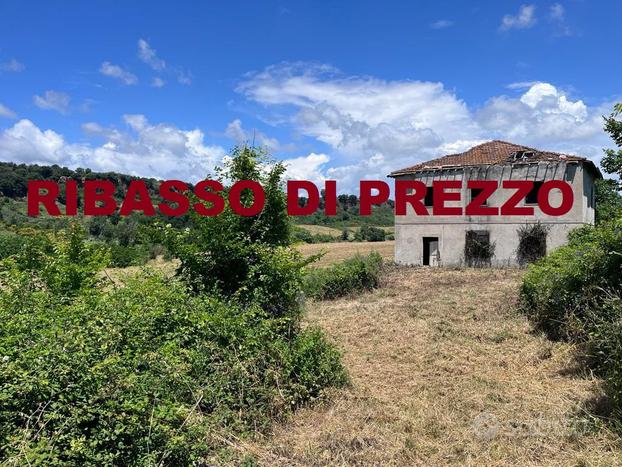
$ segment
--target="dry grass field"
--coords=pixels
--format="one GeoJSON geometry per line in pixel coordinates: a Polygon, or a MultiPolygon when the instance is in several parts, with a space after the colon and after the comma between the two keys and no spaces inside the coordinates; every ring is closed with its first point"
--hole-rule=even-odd
{"type": "Polygon", "coordinates": [[[394,241],[386,241],[382,242],[343,242],[310,244],[302,244],[297,246],[298,250],[306,257],[323,252],[326,254],[317,262],[313,264],[319,267],[327,266],[351,257],[357,254],[366,255],[373,251],[377,252],[386,260],[392,262],[394,258],[394,241]]]}
{"type": "Polygon", "coordinates": [[[622,457],[618,439],[589,416],[590,407],[599,395],[599,381],[581,372],[573,362],[571,345],[552,342],[534,333],[525,318],[517,314],[514,307],[521,272],[514,270],[459,270],[416,268],[393,268],[387,273],[383,287],[373,292],[338,300],[310,304],[307,321],[322,327],[343,352],[352,383],[349,389],[337,391],[323,402],[298,411],[266,437],[233,443],[234,449],[242,456],[251,455],[262,465],[300,466],[371,465],[547,465],[605,466],[622,465],[622,457]]]}
{"type": "Polygon", "coordinates": [[[329,235],[336,238],[341,236],[342,232],[341,230],[325,226],[315,225],[298,224],[297,226],[306,230],[312,234],[324,234],[329,235]]]}

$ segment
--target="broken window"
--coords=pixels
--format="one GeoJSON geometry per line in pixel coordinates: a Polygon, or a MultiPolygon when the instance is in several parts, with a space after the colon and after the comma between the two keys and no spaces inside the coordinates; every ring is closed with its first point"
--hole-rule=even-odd
{"type": "Polygon", "coordinates": [[[542,181],[534,181],[534,183],[533,187],[526,197],[525,201],[527,205],[528,204],[537,204],[538,202],[538,193],[544,182],[542,181]]]}
{"type": "Polygon", "coordinates": [[[465,263],[471,267],[477,267],[490,266],[492,257],[494,256],[495,244],[490,242],[490,235],[488,231],[482,230],[468,230],[465,235],[465,263]]]}
{"type": "Polygon", "coordinates": [[[517,231],[519,238],[519,243],[517,251],[517,261],[520,266],[524,266],[546,255],[546,246],[549,227],[537,222],[536,224],[529,224],[521,226],[517,231]]]}

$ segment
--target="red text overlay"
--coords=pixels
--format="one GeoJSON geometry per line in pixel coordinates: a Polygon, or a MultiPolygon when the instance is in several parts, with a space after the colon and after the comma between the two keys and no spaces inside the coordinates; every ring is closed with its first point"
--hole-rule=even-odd
{"type": "MultiPolygon", "coordinates": [[[[213,180],[203,180],[192,187],[179,180],[162,181],[158,190],[160,201],[154,205],[145,182],[140,180],[131,180],[123,200],[119,203],[115,198],[116,186],[108,180],[85,180],[80,188],[77,181],[69,179],[64,182],[64,213],[58,203],[61,196],[61,187],[57,182],[46,180],[32,180],[28,182],[27,206],[28,216],[40,216],[42,206],[48,214],[54,216],[77,216],[80,203],[82,214],[90,216],[106,216],[116,214],[125,216],[138,212],[150,217],[158,213],[168,216],[182,216],[192,209],[201,216],[217,216],[224,210],[226,197],[233,212],[242,216],[254,216],[261,212],[265,203],[265,193],[259,182],[248,180],[238,181],[226,191],[220,182],[213,180]],[[252,191],[252,203],[242,203],[242,193],[252,191]]],[[[545,181],[536,187],[533,181],[519,180],[505,180],[501,182],[490,180],[468,180],[465,186],[472,194],[463,207],[455,204],[461,201],[463,181],[445,180],[434,181],[430,187],[419,181],[411,180],[396,180],[394,194],[396,215],[406,215],[408,206],[419,216],[529,216],[534,214],[534,205],[525,205],[526,198],[533,195],[536,188],[537,205],[543,214],[551,216],[562,216],[572,209],[574,198],[572,187],[566,181],[556,180],[545,181]],[[489,198],[499,190],[508,191],[501,206],[492,205],[489,198]],[[559,193],[557,205],[551,203],[551,194],[554,190],[559,193]]],[[[296,216],[310,215],[317,211],[320,205],[320,191],[313,182],[301,180],[289,180],[287,184],[287,210],[289,215],[296,216]]],[[[389,200],[391,192],[390,187],[386,182],[378,180],[362,180],[360,184],[360,216],[371,215],[372,206],[383,204],[389,200]]],[[[329,217],[337,214],[337,183],[329,180],[324,182],[323,211],[329,217]]]]}

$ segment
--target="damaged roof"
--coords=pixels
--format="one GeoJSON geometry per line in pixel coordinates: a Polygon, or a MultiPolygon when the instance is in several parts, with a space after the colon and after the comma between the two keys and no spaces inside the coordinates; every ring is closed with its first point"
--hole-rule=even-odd
{"type": "Polygon", "coordinates": [[[598,178],[602,178],[600,171],[589,159],[578,156],[540,150],[516,144],[498,140],[493,140],[475,146],[464,152],[445,156],[391,172],[388,177],[393,177],[410,174],[422,171],[455,168],[472,166],[493,165],[521,164],[551,161],[556,162],[562,161],[581,162],[593,170],[598,178]]]}

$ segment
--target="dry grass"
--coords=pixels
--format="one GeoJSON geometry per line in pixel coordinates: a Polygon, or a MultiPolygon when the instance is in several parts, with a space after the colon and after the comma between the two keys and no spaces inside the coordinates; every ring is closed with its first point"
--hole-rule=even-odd
{"type": "Polygon", "coordinates": [[[343,465],[622,465],[622,458],[615,436],[604,429],[596,430],[585,416],[582,407],[597,395],[599,381],[572,371],[572,348],[567,344],[553,342],[532,333],[529,323],[513,310],[521,272],[513,270],[455,270],[420,268],[397,268],[388,273],[384,287],[374,292],[354,298],[311,304],[307,321],[320,325],[344,352],[344,360],[352,379],[352,387],[334,394],[322,404],[300,410],[266,438],[233,444],[240,455],[251,455],[262,465],[304,466],[343,465]]]}
{"type": "Polygon", "coordinates": [[[312,234],[324,234],[329,235],[336,238],[341,236],[342,232],[341,230],[325,226],[317,225],[296,224],[297,226],[306,230],[312,234]]]}
{"type": "Polygon", "coordinates": [[[382,242],[341,242],[313,244],[302,244],[297,246],[298,250],[306,257],[323,252],[327,253],[314,265],[319,267],[328,266],[359,254],[366,255],[373,251],[377,252],[387,260],[393,261],[394,255],[394,241],[386,241],[382,242]]]}

